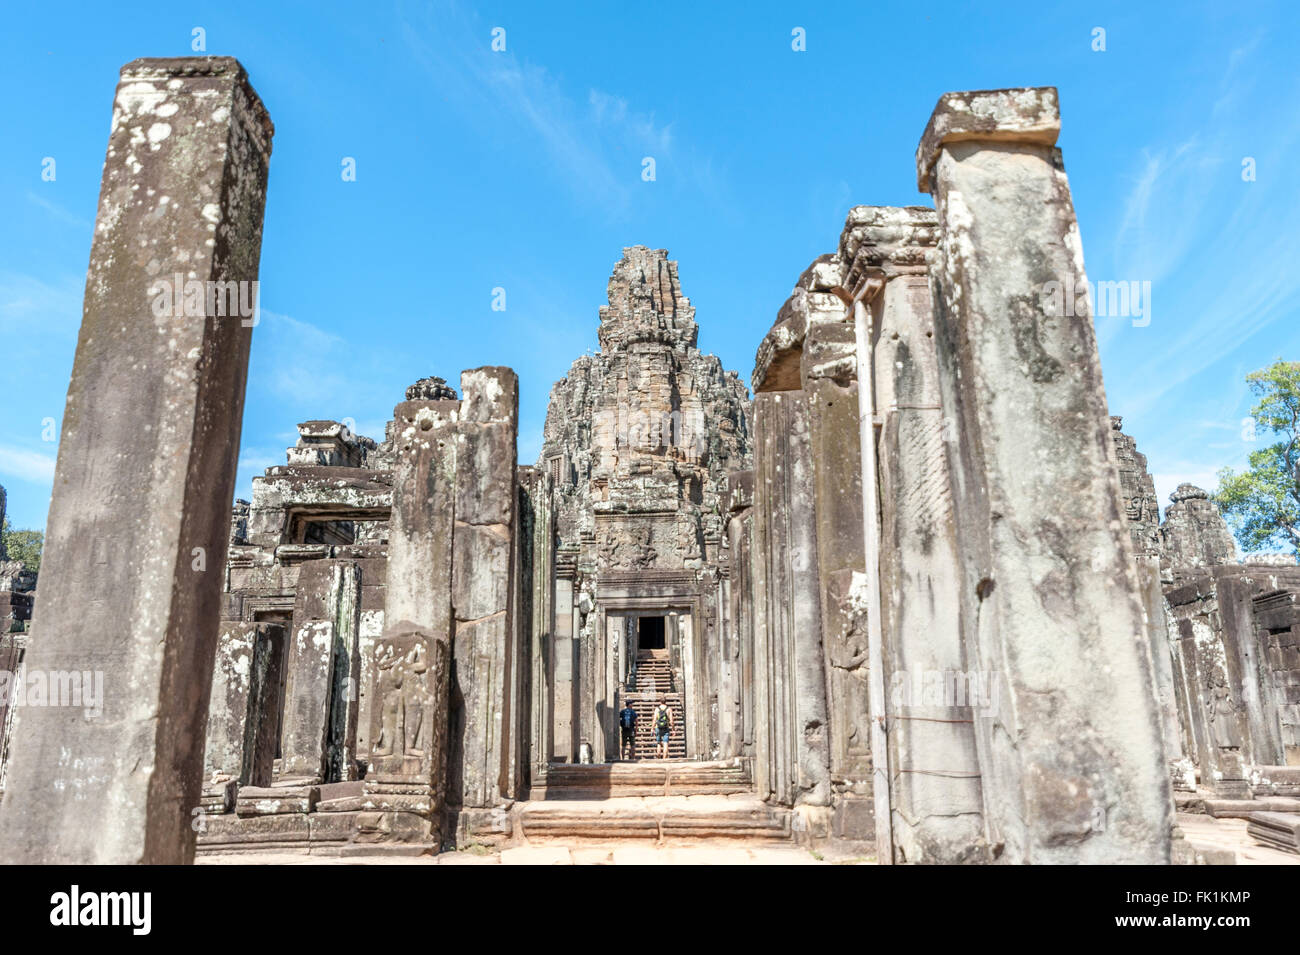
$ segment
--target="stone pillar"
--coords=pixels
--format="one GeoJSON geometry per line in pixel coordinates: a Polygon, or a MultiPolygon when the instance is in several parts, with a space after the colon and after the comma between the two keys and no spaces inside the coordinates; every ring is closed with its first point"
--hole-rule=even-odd
{"type": "Polygon", "coordinates": [[[1148,471],[1147,458],[1137,450],[1136,440],[1122,431],[1122,417],[1111,415],[1111,433],[1119,466],[1119,480],[1126,521],[1134,551],[1142,603],[1147,622],[1156,697],[1160,713],[1166,753],[1175,788],[1194,789],[1194,779],[1189,783],[1190,762],[1184,749],[1179,725],[1177,694],[1162,578],[1161,556],[1163,545],[1160,528],[1159,509],[1152,476],[1148,471]]]}
{"type": "Polygon", "coordinates": [[[872,373],[858,375],[874,383],[874,407],[881,423],[877,453],[881,524],[879,555],[881,589],[884,677],[892,835],[897,862],[949,864],[984,860],[981,796],[973,723],[978,686],[970,681],[963,654],[959,608],[960,554],[953,518],[953,498],[946,443],[956,435],[946,427],[941,406],[925,255],[937,239],[938,223],[931,208],[860,207],[851,210],[841,240],[840,256],[849,264],[845,288],[851,293],[876,276],[884,286],[871,302],[872,351],[858,360],[872,362],[872,373]]]}
{"type": "Polygon", "coordinates": [[[356,720],[354,683],[359,669],[360,573],[354,561],[314,560],[305,563],[298,577],[291,644],[288,649],[280,780],[285,783],[306,785],[355,779],[356,720]]]}
{"type": "Polygon", "coordinates": [[[751,549],[753,482],[753,471],[733,471],[728,475],[724,499],[726,517],[724,527],[729,565],[724,590],[726,597],[725,629],[721,643],[722,661],[719,695],[719,756],[724,759],[752,753],[753,736],[753,676],[749,665],[754,647],[753,560],[751,549]]]}
{"type": "Polygon", "coordinates": [[[462,400],[456,440],[455,532],[452,558],[455,668],[464,711],[457,724],[464,733],[455,748],[463,763],[452,772],[463,780],[457,801],[466,807],[490,807],[501,803],[510,787],[506,779],[515,718],[507,692],[514,663],[512,652],[517,497],[516,442],[518,414],[518,378],[510,368],[484,367],[461,374],[462,400]]]}
{"type": "Polygon", "coordinates": [[[205,757],[205,777],[209,784],[235,779],[241,784],[262,787],[270,786],[272,765],[275,757],[275,706],[278,701],[278,643],[285,639],[285,628],[280,624],[224,620],[219,637],[208,718],[205,757]]]}
{"type": "Polygon", "coordinates": [[[1202,602],[1210,605],[1207,611],[1178,619],[1179,647],[1191,706],[1198,722],[1198,759],[1203,787],[1224,798],[1251,799],[1247,753],[1248,735],[1245,729],[1245,713],[1233,686],[1229,655],[1225,649],[1221,632],[1215,630],[1217,599],[1213,589],[1207,588],[1208,594],[1202,594],[1202,602]]]}
{"type": "Polygon", "coordinates": [[[1054,88],[944,94],[917,148],[918,185],[935,196],[942,239],[933,268],[935,320],[942,400],[960,435],[953,459],[965,642],[976,669],[997,686],[992,717],[977,724],[986,823],[995,856],[1012,863],[1168,863],[1173,813],[1131,542],[1125,521],[1074,210],[1056,142],[1060,122],[1054,88]]]}
{"type": "Polygon", "coordinates": [[[516,469],[515,568],[512,583],[515,605],[512,617],[511,652],[513,660],[509,690],[511,710],[513,714],[513,733],[508,753],[507,778],[507,797],[524,798],[528,791],[530,775],[528,765],[532,732],[535,726],[532,713],[533,662],[532,649],[534,581],[534,544],[535,522],[533,489],[537,476],[536,470],[528,465],[516,469]]]}
{"type": "Polygon", "coordinates": [[[843,303],[827,291],[842,284],[843,260],[838,255],[823,257],[799,281],[808,288],[808,300],[829,299],[823,308],[837,320],[809,321],[801,354],[801,383],[807,400],[819,585],[820,625],[825,667],[829,772],[834,793],[833,836],[854,841],[872,841],[874,834],[870,779],[872,764],[870,737],[866,635],[851,584],[865,569],[861,449],[855,327],[843,318],[843,303]]]}
{"type": "Polygon", "coordinates": [[[447,770],[447,722],[452,630],[452,576],[459,400],[415,399],[395,407],[394,442],[396,446],[383,636],[376,641],[371,709],[371,754],[365,789],[375,809],[359,814],[358,841],[440,843],[447,770]]]}
{"type": "Polygon", "coordinates": [[[545,471],[534,470],[527,488],[532,517],[531,558],[531,639],[530,652],[532,671],[530,692],[532,720],[530,782],[542,778],[551,754],[553,727],[551,718],[554,692],[553,643],[553,622],[555,618],[554,540],[550,477],[545,471]]]}
{"type": "MultiPolygon", "coordinates": [[[[0,628],[0,681],[7,681],[6,690],[22,684],[23,677],[22,662],[26,651],[28,636],[24,633],[8,633],[0,628]]],[[[0,696],[0,798],[2,798],[6,783],[8,765],[9,747],[16,707],[12,704],[10,695],[0,696]]]]}
{"type": "Polygon", "coordinates": [[[252,322],[215,307],[250,295],[257,277],[272,124],[240,64],[232,58],[137,59],[123,68],[116,98],[85,292],[84,312],[67,400],[41,575],[41,610],[26,665],[30,671],[79,671],[103,674],[103,715],[91,719],[80,706],[27,708],[17,721],[0,831],[5,860],[24,863],[188,863],[194,855],[192,811],[200,797],[206,722],[229,531],[252,322]]]}
{"type": "Polygon", "coordinates": [[[773,798],[787,805],[829,806],[830,784],[826,693],[821,634],[820,582],[818,572],[813,463],[810,444],[808,400],[800,390],[756,394],[753,406],[755,443],[754,496],[754,600],[764,608],[755,625],[764,627],[766,659],[756,660],[756,668],[767,667],[768,721],[762,763],[770,770],[773,798]]]}
{"type": "Polygon", "coordinates": [[[574,570],[573,557],[565,561],[557,561],[557,574],[554,585],[551,681],[553,687],[552,728],[552,758],[561,762],[572,762],[576,757],[577,745],[575,735],[576,708],[575,704],[577,643],[574,632],[574,570]]]}
{"type": "Polygon", "coordinates": [[[1188,755],[1184,749],[1179,723],[1177,694],[1173,659],[1165,601],[1161,583],[1161,566],[1158,556],[1139,556],[1135,560],[1150,646],[1155,694],[1159,710],[1166,758],[1175,788],[1190,789],[1195,787],[1187,785],[1188,755]]]}

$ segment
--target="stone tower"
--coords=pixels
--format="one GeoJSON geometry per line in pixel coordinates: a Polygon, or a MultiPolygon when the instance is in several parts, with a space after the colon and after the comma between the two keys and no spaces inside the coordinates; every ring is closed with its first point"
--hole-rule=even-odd
{"type": "Polygon", "coordinates": [[[609,305],[600,308],[599,353],[574,361],[568,376],[552,388],[539,467],[550,474],[562,508],[557,525],[562,548],[591,537],[594,547],[587,555],[595,571],[701,569],[720,536],[719,492],[729,471],[747,466],[751,448],[746,418],[747,390],[734,372],[724,372],[717,357],[699,353],[694,309],[681,291],[676,263],[668,260],[666,251],[637,246],[625,249],[608,282],[609,305]]]}
{"type": "Polygon", "coordinates": [[[1112,415],[1110,419],[1119,467],[1121,495],[1130,534],[1136,555],[1140,557],[1159,556],[1161,549],[1159,510],[1153,479],[1148,470],[1147,457],[1138,451],[1135,440],[1122,431],[1122,417],[1112,415]]]}
{"type": "Polygon", "coordinates": [[[728,472],[751,466],[746,388],[734,372],[724,372],[718,357],[699,353],[694,309],[682,292],[676,267],[665,251],[636,246],[625,249],[608,282],[608,304],[600,309],[599,352],[579,358],[551,393],[538,470],[549,485],[554,566],[541,572],[553,578],[554,659],[537,679],[548,686],[549,713],[535,713],[549,738],[539,741],[534,763],[541,774],[548,760],[615,757],[613,710],[632,695],[670,692],[683,717],[682,752],[692,756],[710,756],[720,749],[711,700],[718,693],[709,659],[719,653],[718,583],[722,561],[722,497],[728,472]]]}
{"type": "Polygon", "coordinates": [[[1167,563],[1174,567],[1214,566],[1236,562],[1236,544],[1229,529],[1206,490],[1184,482],[1170,496],[1171,504],[1166,513],[1166,519],[1161,529],[1167,563]]]}

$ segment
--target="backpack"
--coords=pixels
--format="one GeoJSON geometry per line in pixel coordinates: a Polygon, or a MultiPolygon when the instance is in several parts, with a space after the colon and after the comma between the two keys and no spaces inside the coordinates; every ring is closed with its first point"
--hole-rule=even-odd
{"type": "Polygon", "coordinates": [[[636,715],[634,710],[630,706],[626,706],[620,713],[620,723],[623,728],[633,728],[636,715]]]}
{"type": "Polygon", "coordinates": [[[670,728],[669,710],[665,707],[661,706],[656,711],[656,729],[660,731],[664,731],[670,728]]]}

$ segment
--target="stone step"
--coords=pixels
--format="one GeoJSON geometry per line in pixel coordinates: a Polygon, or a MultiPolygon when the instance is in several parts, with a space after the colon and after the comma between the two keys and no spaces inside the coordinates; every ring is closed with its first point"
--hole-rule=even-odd
{"type": "Polygon", "coordinates": [[[1262,797],[1270,796],[1293,797],[1300,796],[1300,766],[1286,766],[1261,765],[1254,767],[1260,781],[1253,788],[1256,795],[1262,797]]]}
{"type": "Polygon", "coordinates": [[[771,843],[791,842],[790,818],[787,811],[774,809],[752,797],[700,796],[659,798],[615,798],[596,802],[524,803],[517,807],[518,830],[529,844],[554,842],[581,843],[639,840],[661,845],[741,841],[771,843]]]}
{"type": "Polygon", "coordinates": [[[750,793],[753,789],[748,764],[740,761],[702,763],[670,760],[587,765],[573,764],[554,764],[548,768],[544,785],[535,786],[533,798],[551,801],[567,799],[599,799],[628,796],[728,794],[750,793]]]}
{"type": "Polygon", "coordinates": [[[1300,813],[1263,811],[1251,813],[1248,818],[1247,834],[1260,843],[1290,852],[1300,854],[1300,813]]]}
{"type": "Polygon", "coordinates": [[[1253,814],[1261,812],[1286,813],[1300,812],[1300,799],[1293,797],[1272,796],[1263,798],[1249,799],[1227,799],[1205,798],[1203,802],[1205,813],[1216,818],[1249,818],[1253,814]]]}

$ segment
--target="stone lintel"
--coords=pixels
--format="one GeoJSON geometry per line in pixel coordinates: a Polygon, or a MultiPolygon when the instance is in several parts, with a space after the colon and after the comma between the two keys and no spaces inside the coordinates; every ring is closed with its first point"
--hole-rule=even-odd
{"type": "Polygon", "coordinates": [[[839,242],[839,257],[846,265],[842,287],[852,296],[875,269],[886,277],[926,270],[928,251],[936,245],[939,232],[937,213],[933,208],[922,206],[895,207],[885,206],[857,206],[850,210],[839,242]]]}
{"type": "Polygon", "coordinates": [[[808,327],[819,322],[836,322],[844,320],[844,307],[836,292],[843,282],[844,264],[837,254],[825,254],[817,258],[800,276],[791,295],[780,308],[775,322],[757,350],[751,383],[754,393],[795,390],[800,389],[800,360],[808,327]]]}
{"type": "Polygon", "coordinates": [[[1058,92],[1055,87],[1030,87],[980,91],[956,91],[943,94],[939,99],[917,148],[916,159],[919,192],[931,192],[931,172],[940,149],[947,144],[966,141],[993,143],[1024,143],[1050,147],[1055,145],[1060,129],[1058,92]]]}
{"type": "MultiPolygon", "coordinates": [[[[325,465],[276,465],[266,469],[265,474],[253,476],[255,491],[258,484],[278,479],[297,482],[306,485],[315,484],[338,486],[375,484],[391,487],[392,481],[391,470],[325,465]]],[[[259,504],[255,498],[252,506],[259,504]]]]}
{"type": "Polygon", "coordinates": [[[298,434],[304,438],[316,438],[320,439],[339,438],[345,441],[355,441],[355,434],[342,422],[326,419],[314,419],[309,421],[301,422],[297,425],[298,434]]]}

